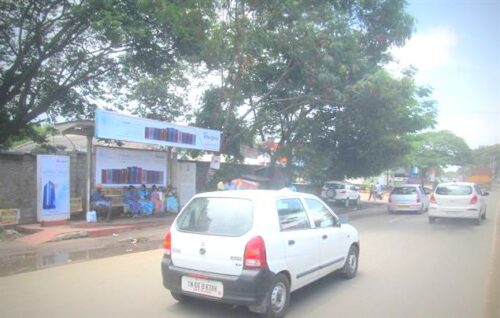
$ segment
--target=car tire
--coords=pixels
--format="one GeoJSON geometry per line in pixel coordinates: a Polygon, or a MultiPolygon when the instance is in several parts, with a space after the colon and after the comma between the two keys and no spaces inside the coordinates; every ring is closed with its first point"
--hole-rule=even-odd
{"type": "Polygon", "coordinates": [[[482,218],[481,214],[479,217],[478,215],[478,218],[474,220],[474,224],[478,226],[482,225],[481,224],[482,218]]]}
{"type": "Polygon", "coordinates": [[[360,206],[360,198],[358,195],[358,198],[356,200],[356,208],[359,208],[360,206]]]}
{"type": "Polygon", "coordinates": [[[335,198],[336,194],[336,190],[332,188],[331,188],[326,191],[326,197],[331,200],[333,200],[335,198]]]}
{"type": "Polygon", "coordinates": [[[172,297],[177,301],[177,302],[182,303],[189,301],[191,299],[187,296],[183,295],[179,293],[173,292],[171,292],[172,297]]]}
{"type": "Polygon", "coordinates": [[[260,315],[261,317],[270,318],[279,318],[284,317],[287,309],[289,305],[290,297],[290,283],[286,276],[280,273],[273,277],[273,281],[269,290],[266,296],[266,311],[260,315]]]}
{"type": "Polygon", "coordinates": [[[486,220],[486,212],[485,210],[481,217],[482,220],[486,220]]]}
{"type": "Polygon", "coordinates": [[[435,217],[430,217],[427,219],[430,221],[428,222],[432,224],[435,223],[435,217]]]}
{"type": "Polygon", "coordinates": [[[351,246],[347,255],[346,260],[342,269],[341,270],[341,274],[343,278],[347,279],[351,279],[356,276],[358,267],[359,254],[359,250],[358,249],[355,245],[351,245],[351,246]]]}
{"type": "Polygon", "coordinates": [[[348,198],[346,198],[344,203],[344,207],[347,208],[349,208],[350,203],[350,199],[348,198]]]}

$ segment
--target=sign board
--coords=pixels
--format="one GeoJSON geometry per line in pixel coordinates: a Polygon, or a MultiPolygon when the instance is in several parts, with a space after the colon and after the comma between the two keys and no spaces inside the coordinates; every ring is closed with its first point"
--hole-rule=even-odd
{"type": "Polygon", "coordinates": [[[47,221],[55,221],[66,220],[70,218],[70,159],[68,156],[52,155],[37,155],[37,218],[38,222],[47,221]]]}
{"type": "Polygon", "coordinates": [[[211,160],[210,167],[211,169],[218,170],[220,169],[220,155],[213,155],[211,160]]]}
{"type": "Polygon", "coordinates": [[[153,185],[162,186],[167,186],[167,153],[158,151],[138,150],[117,148],[101,147],[96,147],[95,156],[96,160],[95,165],[95,169],[96,173],[95,177],[96,183],[101,184],[105,187],[121,187],[129,185],[137,185],[146,184],[148,187],[153,185]]]}
{"type": "Polygon", "coordinates": [[[177,125],[160,121],[141,118],[130,116],[103,110],[96,110],[95,117],[95,137],[100,138],[122,140],[135,142],[146,143],[183,148],[212,151],[216,152],[220,151],[220,145],[221,135],[220,131],[188,126],[177,125]]]}
{"type": "Polygon", "coordinates": [[[20,215],[20,210],[18,209],[0,209],[0,226],[13,225],[15,225],[19,223],[20,215]]]}
{"type": "Polygon", "coordinates": [[[190,162],[178,162],[178,186],[179,202],[182,207],[196,194],[196,163],[190,162]]]}

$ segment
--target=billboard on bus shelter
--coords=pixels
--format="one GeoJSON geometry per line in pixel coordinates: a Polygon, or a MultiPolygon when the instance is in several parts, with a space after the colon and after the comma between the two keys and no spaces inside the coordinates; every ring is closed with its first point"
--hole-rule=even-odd
{"type": "Polygon", "coordinates": [[[180,148],[185,148],[210,151],[220,152],[221,131],[188,126],[178,125],[161,121],[135,117],[114,112],[97,109],[95,115],[95,136],[98,138],[112,139],[169,146],[180,148]]]}

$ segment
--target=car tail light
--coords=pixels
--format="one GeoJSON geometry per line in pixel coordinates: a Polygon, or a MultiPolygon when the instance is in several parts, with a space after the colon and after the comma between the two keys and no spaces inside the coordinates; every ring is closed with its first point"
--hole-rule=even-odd
{"type": "Polygon", "coordinates": [[[469,204],[476,204],[478,201],[478,197],[477,195],[473,195],[470,200],[469,204]]]}
{"type": "Polygon", "coordinates": [[[169,256],[171,255],[171,249],[172,243],[171,238],[171,234],[170,230],[166,232],[165,238],[163,244],[164,249],[165,247],[165,254],[169,256]]]}
{"type": "Polygon", "coordinates": [[[430,202],[433,203],[437,203],[436,199],[433,193],[430,198],[430,202]]]}
{"type": "Polygon", "coordinates": [[[254,269],[263,268],[267,267],[267,261],[265,243],[262,237],[258,236],[251,239],[246,245],[244,253],[244,268],[249,269],[254,269]]]}

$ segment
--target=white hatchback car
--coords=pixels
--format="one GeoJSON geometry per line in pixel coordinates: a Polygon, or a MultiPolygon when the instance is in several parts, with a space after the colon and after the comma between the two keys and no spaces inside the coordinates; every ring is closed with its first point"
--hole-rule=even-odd
{"type": "Polygon", "coordinates": [[[356,206],[359,206],[360,202],[360,197],[359,188],[355,185],[348,182],[340,181],[327,181],[323,186],[321,194],[321,198],[327,202],[335,203],[336,202],[341,202],[346,208],[350,206],[351,202],[356,206]]]}
{"type": "Polygon", "coordinates": [[[309,194],[286,191],[245,190],[241,191],[224,191],[204,193],[194,196],[176,218],[165,238],[164,245],[165,249],[162,265],[163,284],[177,301],[183,301],[190,298],[201,298],[236,305],[248,306],[250,310],[266,317],[283,317],[289,304],[290,293],[334,271],[340,271],[345,278],[353,278],[357,272],[359,252],[358,232],[353,226],[339,223],[339,218],[317,197],[309,194]]]}
{"type": "Polygon", "coordinates": [[[478,226],[482,222],[480,221],[486,219],[486,203],[484,197],[490,194],[487,192],[482,192],[478,184],[466,182],[454,182],[450,183],[442,183],[437,186],[430,199],[430,206],[428,215],[430,224],[434,222],[437,218],[454,218],[473,219],[478,226]]]}

